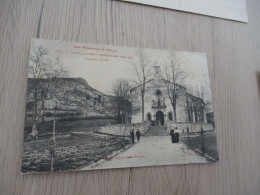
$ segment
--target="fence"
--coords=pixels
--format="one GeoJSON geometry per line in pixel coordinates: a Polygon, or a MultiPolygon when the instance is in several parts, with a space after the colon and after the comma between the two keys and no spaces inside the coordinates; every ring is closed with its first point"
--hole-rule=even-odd
{"type": "Polygon", "coordinates": [[[199,123],[180,123],[168,122],[167,125],[167,130],[170,131],[170,130],[175,128],[176,126],[182,133],[183,129],[186,133],[187,129],[187,127],[189,128],[189,132],[200,132],[201,130],[201,126],[203,129],[203,131],[209,131],[214,130],[214,129],[211,123],[201,123],[203,124],[199,123]]]}
{"type": "Polygon", "coordinates": [[[137,128],[141,133],[141,134],[148,130],[150,127],[150,122],[146,122],[142,123],[128,124],[110,125],[106,126],[102,126],[97,129],[97,131],[101,133],[105,133],[115,135],[128,135],[130,130],[134,129],[136,132],[137,128]]]}

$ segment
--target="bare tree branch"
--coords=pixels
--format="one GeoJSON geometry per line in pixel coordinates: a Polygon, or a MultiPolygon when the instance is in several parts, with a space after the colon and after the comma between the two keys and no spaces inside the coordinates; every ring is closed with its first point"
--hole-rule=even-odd
{"type": "Polygon", "coordinates": [[[171,52],[168,59],[169,59],[168,63],[166,64],[165,65],[164,69],[164,73],[162,77],[163,82],[167,90],[167,95],[172,105],[174,113],[174,121],[177,122],[177,114],[176,109],[177,103],[182,97],[184,93],[184,88],[181,86],[183,85],[186,78],[186,75],[184,71],[182,70],[181,70],[178,58],[176,54],[172,52],[171,52]]]}
{"type": "Polygon", "coordinates": [[[135,76],[134,83],[138,84],[134,90],[141,96],[142,106],[141,108],[142,112],[142,122],[144,122],[144,104],[145,94],[147,90],[146,83],[151,75],[151,70],[155,63],[151,63],[151,62],[148,55],[146,53],[144,49],[140,48],[135,51],[136,55],[135,58],[129,61],[131,65],[135,76]]]}

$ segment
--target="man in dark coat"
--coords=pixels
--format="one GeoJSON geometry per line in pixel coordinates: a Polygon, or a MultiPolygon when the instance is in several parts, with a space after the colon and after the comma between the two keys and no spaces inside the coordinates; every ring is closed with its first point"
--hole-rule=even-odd
{"type": "Polygon", "coordinates": [[[132,129],[131,134],[132,143],[136,143],[134,141],[135,137],[134,133],[134,129],[132,129]]]}
{"type": "Polygon", "coordinates": [[[203,135],[204,131],[202,127],[201,128],[201,135],[203,135]]]}
{"type": "Polygon", "coordinates": [[[179,133],[177,131],[175,134],[175,143],[179,143],[179,133]]]}
{"type": "Polygon", "coordinates": [[[179,132],[177,132],[178,128],[176,126],[175,128],[175,143],[178,143],[179,141],[179,132]]]}
{"type": "Polygon", "coordinates": [[[172,143],[175,143],[175,136],[173,128],[170,132],[172,143]]]}
{"type": "Polygon", "coordinates": [[[136,135],[139,143],[140,137],[140,132],[137,128],[136,135]]]}

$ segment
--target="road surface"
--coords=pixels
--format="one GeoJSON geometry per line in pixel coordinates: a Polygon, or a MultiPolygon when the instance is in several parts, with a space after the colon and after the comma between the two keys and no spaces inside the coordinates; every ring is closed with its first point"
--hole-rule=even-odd
{"type": "Polygon", "coordinates": [[[96,169],[117,168],[142,166],[170,165],[175,164],[201,163],[205,163],[208,162],[206,158],[202,157],[186,147],[186,145],[182,143],[171,143],[171,139],[170,136],[142,136],[139,143],[137,142],[129,149],[118,154],[114,156],[109,157],[107,160],[103,159],[89,166],[84,168],[85,170],[90,169],[96,169]]]}

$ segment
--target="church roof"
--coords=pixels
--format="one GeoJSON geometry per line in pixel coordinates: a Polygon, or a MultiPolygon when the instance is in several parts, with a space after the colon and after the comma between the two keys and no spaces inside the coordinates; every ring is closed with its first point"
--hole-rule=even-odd
{"type": "MultiPolygon", "coordinates": [[[[141,86],[143,84],[139,84],[141,85],[138,85],[130,89],[130,93],[131,92],[135,89],[141,86]]],[[[146,80],[145,84],[150,82],[155,79],[151,79],[147,81],[146,80]]]]}
{"type": "MultiPolygon", "coordinates": [[[[141,86],[143,84],[140,84],[130,89],[130,92],[135,89],[141,86]]],[[[183,86],[178,84],[175,85],[186,90],[187,89],[183,86]]],[[[151,79],[147,81],[144,83],[146,84],[154,80],[155,79],[151,79]]],[[[162,81],[167,82],[174,84],[171,82],[161,78],[160,80],[164,80],[162,81]]]]}
{"type": "MultiPolygon", "coordinates": [[[[200,99],[200,100],[202,99],[186,91],[187,90],[186,87],[185,87],[181,85],[177,84],[175,85],[183,89],[184,91],[185,89],[186,94],[192,98],[196,99],[200,99]]],[[[143,84],[139,84],[141,85],[138,85],[130,89],[130,93],[134,90],[141,86],[143,84]]],[[[165,81],[163,82],[168,82],[173,84],[173,83],[165,79],[161,78],[161,80],[165,81]]],[[[154,80],[155,79],[151,79],[147,81],[144,83],[146,84],[154,80]]],[[[203,100],[201,101],[205,104],[203,101],[203,100]]]]}

